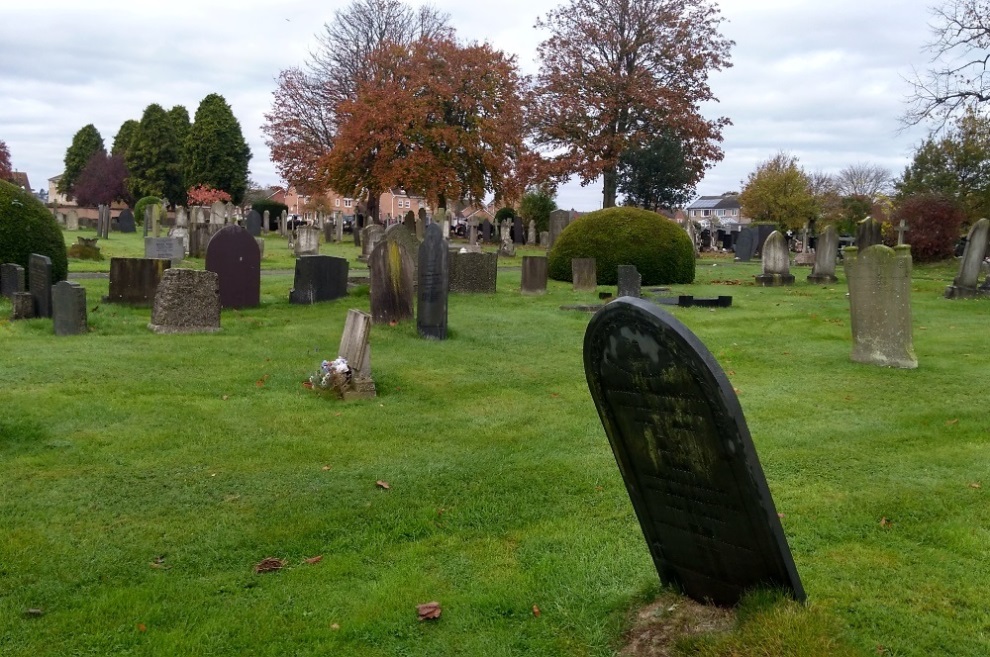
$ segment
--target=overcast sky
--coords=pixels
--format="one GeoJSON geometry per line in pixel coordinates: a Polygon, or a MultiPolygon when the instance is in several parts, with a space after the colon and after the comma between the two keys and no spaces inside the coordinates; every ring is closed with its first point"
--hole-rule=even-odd
{"type": "MultiPolygon", "coordinates": [[[[95,124],[109,147],[118,128],[126,119],[139,119],[147,104],[184,105],[192,117],[201,99],[213,91],[224,96],[233,109],[253,153],[250,176],[261,184],[279,184],[260,130],[280,70],[301,64],[335,9],[349,4],[341,0],[178,0],[146,4],[137,0],[37,0],[3,3],[0,36],[0,138],[8,144],[14,169],[27,172],[33,187],[47,186],[47,178],[60,174],[65,152],[76,130],[89,123],[95,124]]],[[[852,163],[877,163],[900,175],[925,128],[898,133],[912,69],[926,66],[922,45],[930,39],[928,0],[723,0],[724,34],[736,42],[732,52],[733,67],[715,75],[711,83],[720,103],[705,109],[709,116],[726,115],[734,124],[724,132],[725,160],[708,173],[697,192],[708,195],[737,189],[756,164],[782,149],[796,155],[805,169],[835,172],[852,163]]],[[[559,2],[552,0],[503,0],[498,2],[439,0],[431,3],[450,14],[460,38],[486,41],[517,56],[523,73],[536,73],[535,45],[545,36],[531,26],[559,2]]],[[[601,206],[601,184],[582,188],[577,182],[566,185],[558,193],[558,205],[587,211],[601,206]]]]}

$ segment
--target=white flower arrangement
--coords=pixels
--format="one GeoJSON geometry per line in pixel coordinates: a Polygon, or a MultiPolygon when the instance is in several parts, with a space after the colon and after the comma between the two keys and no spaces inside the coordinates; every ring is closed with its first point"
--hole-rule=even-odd
{"type": "Polygon", "coordinates": [[[335,391],[338,396],[342,396],[344,390],[351,380],[352,371],[345,358],[339,357],[332,361],[323,360],[319,370],[310,376],[309,381],[314,390],[323,391],[335,391]]]}

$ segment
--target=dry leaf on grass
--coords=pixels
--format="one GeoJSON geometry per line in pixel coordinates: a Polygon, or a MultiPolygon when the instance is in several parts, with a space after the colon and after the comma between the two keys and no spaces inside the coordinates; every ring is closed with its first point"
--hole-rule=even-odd
{"type": "Polygon", "coordinates": [[[270,557],[263,560],[254,566],[254,570],[256,574],[278,571],[285,566],[284,560],[278,558],[270,557]]]}
{"type": "Polygon", "coordinates": [[[533,615],[538,618],[541,616],[541,612],[540,608],[536,605],[533,605],[532,610],[533,615]]]}
{"type": "Polygon", "coordinates": [[[143,633],[147,631],[147,628],[145,624],[141,623],[137,625],[137,627],[138,631],[143,633]]]}
{"type": "Polygon", "coordinates": [[[439,602],[434,601],[423,604],[417,605],[418,620],[421,621],[438,619],[441,615],[442,611],[439,602]]]}
{"type": "Polygon", "coordinates": [[[223,401],[227,401],[229,398],[229,396],[227,395],[223,395],[222,398],[223,401]]]}
{"type": "Polygon", "coordinates": [[[32,608],[25,610],[24,615],[30,617],[39,617],[43,615],[44,611],[39,608],[32,608]]]}
{"type": "Polygon", "coordinates": [[[326,465],[322,467],[322,471],[328,471],[332,469],[332,466],[330,465],[326,465]]]}
{"type": "Polygon", "coordinates": [[[969,487],[975,489],[979,489],[981,488],[981,484],[977,482],[969,483],[969,487]]]}
{"type": "Polygon", "coordinates": [[[959,420],[957,419],[954,419],[946,421],[946,426],[951,426],[957,424],[958,424],[959,420]]]}
{"type": "Polygon", "coordinates": [[[893,524],[894,523],[887,518],[886,517],[882,517],[879,524],[883,528],[891,528],[893,524]]]}
{"type": "Polygon", "coordinates": [[[322,555],[318,555],[310,558],[305,558],[304,562],[311,565],[316,564],[322,561],[323,557],[322,555]]]}
{"type": "Polygon", "coordinates": [[[149,563],[149,566],[154,569],[162,569],[166,570],[172,567],[165,564],[165,555],[161,555],[155,557],[154,561],[149,563]]]}
{"type": "Polygon", "coordinates": [[[382,480],[378,480],[377,482],[376,480],[376,486],[382,489],[386,490],[390,490],[390,484],[387,482],[382,480]]]}

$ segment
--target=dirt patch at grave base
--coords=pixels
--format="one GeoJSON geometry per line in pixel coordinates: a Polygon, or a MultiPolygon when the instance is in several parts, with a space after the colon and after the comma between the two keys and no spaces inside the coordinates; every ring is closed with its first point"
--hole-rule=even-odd
{"type": "Polygon", "coordinates": [[[688,598],[671,593],[663,593],[655,602],[636,611],[633,626],[626,634],[624,645],[619,655],[623,657],[675,657],[674,645],[682,638],[702,634],[728,632],[735,624],[735,612],[731,609],[702,605],[688,598]]]}

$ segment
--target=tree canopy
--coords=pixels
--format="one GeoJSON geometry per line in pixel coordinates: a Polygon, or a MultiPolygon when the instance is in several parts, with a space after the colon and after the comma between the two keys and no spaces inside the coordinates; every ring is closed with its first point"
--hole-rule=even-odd
{"type": "Polygon", "coordinates": [[[94,154],[101,151],[105,151],[104,141],[96,127],[92,124],[87,124],[74,135],[72,142],[66,152],[64,160],[64,168],[62,176],[58,183],[58,191],[64,194],[72,195],[75,183],[83,169],[94,154]]]}
{"type": "Polygon", "coordinates": [[[755,221],[771,223],[785,229],[799,229],[818,215],[814,196],[811,191],[807,174],[799,167],[797,158],[784,152],[780,152],[760,164],[750,173],[739,198],[742,214],[755,221]]]}
{"type": "Polygon", "coordinates": [[[624,195],[626,205],[632,205],[657,212],[662,208],[674,208],[685,205],[694,197],[697,175],[685,162],[684,148],[675,135],[669,133],[660,135],[644,145],[633,145],[620,156],[618,170],[618,191],[624,195]]]}
{"type": "Polygon", "coordinates": [[[186,184],[190,186],[203,185],[228,192],[236,203],[240,203],[247,188],[251,152],[243,136],[240,125],[224,98],[217,94],[210,94],[201,101],[185,141],[184,148],[185,159],[184,176],[186,184]]]}
{"type": "Polygon", "coordinates": [[[111,154],[125,156],[128,149],[139,126],[139,122],[133,119],[129,119],[122,124],[114,138],[111,150],[111,154]]]}
{"type": "Polygon", "coordinates": [[[134,202],[127,185],[128,171],[122,154],[109,155],[104,151],[99,151],[92,156],[80,174],[74,189],[77,202],[81,206],[95,207],[104,204],[108,205],[118,200],[130,204],[134,202]]]}
{"type": "Polygon", "coordinates": [[[5,141],[0,140],[0,180],[11,180],[13,170],[10,157],[10,153],[5,141]]]}
{"type": "Polygon", "coordinates": [[[173,125],[167,112],[159,104],[151,104],[145,110],[125,156],[125,163],[130,173],[128,181],[129,190],[134,198],[153,197],[167,197],[171,203],[185,203],[185,189],[181,170],[180,151],[175,136],[173,125]]]}
{"type": "Polygon", "coordinates": [[[538,185],[528,188],[520,200],[519,209],[520,214],[524,219],[536,221],[537,231],[544,231],[549,229],[549,216],[557,207],[553,191],[548,185],[538,185]]]}

